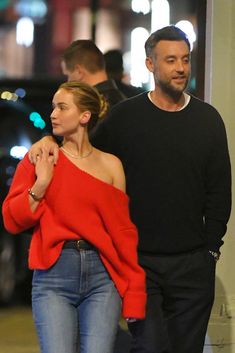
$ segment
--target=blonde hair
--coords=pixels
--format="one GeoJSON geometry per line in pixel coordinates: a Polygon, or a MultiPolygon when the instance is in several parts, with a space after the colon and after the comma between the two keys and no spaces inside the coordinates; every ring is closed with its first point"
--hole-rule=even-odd
{"type": "Polygon", "coordinates": [[[91,131],[96,124],[98,119],[102,118],[107,114],[108,108],[108,104],[106,100],[103,95],[99,94],[99,92],[93,87],[85,83],[74,81],[70,81],[64,83],[59,86],[59,89],[63,89],[73,94],[74,103],[78,108],[81,112],[89,111],[91,113],[91,117],[88,123],[88,131],[91,131]]]}

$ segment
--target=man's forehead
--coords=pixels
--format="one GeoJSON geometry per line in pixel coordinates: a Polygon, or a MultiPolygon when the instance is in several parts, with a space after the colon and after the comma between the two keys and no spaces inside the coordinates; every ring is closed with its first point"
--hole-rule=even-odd
{"type": "Polygon", "coordinates": [[[154,49],[155,53],[159,54],[161,53],[165,55],[189,55],[190,53],[189,48],[186,42],[182,40],[180,41],[160,40],[156,45],[154,49]]]}

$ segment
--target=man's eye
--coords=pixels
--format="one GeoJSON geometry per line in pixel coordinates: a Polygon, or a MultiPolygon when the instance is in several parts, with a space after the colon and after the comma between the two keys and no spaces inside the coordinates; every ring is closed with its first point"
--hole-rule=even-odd
{"type": "Polygon", "coordinates": [[[173,63],[174,61],[174,59],[172,57],[171,59],[167,59],[168,64],[169,63],[173,63]]]}

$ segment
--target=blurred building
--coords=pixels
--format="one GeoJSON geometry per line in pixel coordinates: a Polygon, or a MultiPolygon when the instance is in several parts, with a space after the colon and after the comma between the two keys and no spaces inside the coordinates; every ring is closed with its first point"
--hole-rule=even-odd
{"type": "Polygon", "coordinates": [[[83,0],[12,0],[2,0],[0,7],[0,77],[29,78],[33,76],[41,77],[46,75],[56,77],[61,76],[60,59],[62,51],[75,39],[93,39],[101,50],[105,52],[111,49],[119,48],[123,51],[125,71],[129,73],[131,84],[147,88],[151,86],[149,74],[144,64],[145,55],[144,50],[144,43],[151,32],[167,24],[177,24],[188,33],[193,42],[192,53],[193,59],[192,78],[190,84],[190,90],[202,98],[204,97],[204,65],[198,64],[205,61],[205,36],[206,0],[83,0]]]}

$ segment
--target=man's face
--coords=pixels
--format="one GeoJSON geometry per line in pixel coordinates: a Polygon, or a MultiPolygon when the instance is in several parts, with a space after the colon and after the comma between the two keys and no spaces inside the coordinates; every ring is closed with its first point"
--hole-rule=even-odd
{"type": "Polygon", "coordinates": [[[153,73],[156,88],[158,87],[164,92],[171,96],[177,96],[182,94],[186,87],[188,83],[189,78],[191,69],[190,60],[190,52],[188,47],[185,41],[169,41],[163,40],[158,42],[153,51],[152,57],[146,58],[146,65],[149,70],[153,73]]]}
{"type": "Polygon", "coordinates": [[[67,77],[67,81],[79,81],[77,82],[81,81],[80,78],[79,69],[78,71],[76,67],[75,66],[74,70],[69,70],[66,66],[65,62],[63,60],[61,63],[62,73],[67,77]]]}

